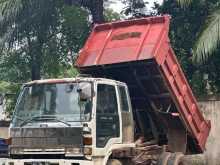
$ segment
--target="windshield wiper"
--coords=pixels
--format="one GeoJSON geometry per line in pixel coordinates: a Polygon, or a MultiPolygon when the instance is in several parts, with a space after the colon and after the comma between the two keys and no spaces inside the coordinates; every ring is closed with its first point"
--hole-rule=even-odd
{"type": "Polygon", "coordinates": [[[27,118],[29,119],[23,121],[20,125],[20,127],[24,126],[24,125],[33,121],[34,120],[40,120],[38,121],[45,120],[54,120],[62,123],[68,125],[66,126],[70,126],[72,125],[62,120],[56,118],[56,117],[48,115],[44,115],[42,116],[35,116],[31,118],[27,118]]]}
{"type": "Polygon", "coordinates": [[[43,116],[36,116],[29,118],[23,121],[20,125],[20,127],[21,127],[27,124],[28,123],[32,122],[32,121],[42,117],[43,116]]]}
{"type": "Polygon", "coordinates": [[[24,119],[19,116],[15,115],[14,114],[14,118],[22,121],[26,121],[24,119]]]}
{"type": "Polygon", "coordinates": [[[62,123],[65,124],[70,127],[72,125],[67,122],[65,122],[65,121],[58,119],[55,117],[50,116],[50,117],[44,118],[42,118],[47,120],[54,120],[54,121],[57,121],[62,123]],[[52,118],[51,117],[52,117],[52,118]]]}

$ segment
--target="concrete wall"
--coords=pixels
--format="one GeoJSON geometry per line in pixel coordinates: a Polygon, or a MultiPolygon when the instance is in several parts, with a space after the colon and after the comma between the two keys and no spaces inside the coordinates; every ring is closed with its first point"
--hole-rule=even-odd
{"type": "Polygon", "coordinates": [[[207,147],[207,150],[205,154],[206,161],[208,165],[220,165],[220,97],[208,97],[210,98],[205,98],[200,100],[199,103],[201,109],[206,118],[207,119],[211,121],[211,133],[210,133],[206,147],[207,147]]]}

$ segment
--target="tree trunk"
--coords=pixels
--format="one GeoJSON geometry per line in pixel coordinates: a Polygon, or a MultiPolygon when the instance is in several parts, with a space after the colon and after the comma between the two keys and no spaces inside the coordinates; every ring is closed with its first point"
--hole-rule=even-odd
{"type": "Polygon", "coordinates": [[[40,63],[39,59],[41,55],[39,54],[34,53],[32,56],[32,57],[31,61],[32,59],[31,67],[31,76],[32,80],[38,80],[42,77],[40,75],[41,65],[41,61],[40,63]]]}
{"type": "Polygon", "coordinates": [[[103,0],[92,0],[91,2],[92,4],[90,10],[92,14],[93,18],[93,22],[96,23],[103,23],[104,21],[103,8],[104,10],[103,4],[103,0]]]}
{"type": "Polygon", "coordinates": [[[37,41],[35,41],[31,43],[31,47],[32,47],[30,52],[31,58],[31,79],[33,80],[37,80],[41,79],[41,72],[42,58],[43,54],[42,53],[42,46],[41,41],[40,43],[37,39],[37,41]]]}
{"type": "Polygon", "coordinates": [[[93,20],[93,23],[103,23],[104,21],[104,13],[103,15],[104,8],[103,3],[104,3],[103,1],[105,0],[64,0],[65,2],[65,4],[70,5],[77,5],[88,8],[91,12],[93,20]]]}
{"type": "Polygon", "coordinates": [[[41,70],[42,58],[43,54],[42,53],[42,44],[43,43],[39,42],[39,39],[35,41],[31,41],[31,37],[32,37],[27,31],[27,34],[26,34],[29,52],[30,57],[31,61],[31,67],[30,65],[31,75],[31,79],[33,80],[37,80],[41,79],[41,73],[40,75],[41,70]]]}

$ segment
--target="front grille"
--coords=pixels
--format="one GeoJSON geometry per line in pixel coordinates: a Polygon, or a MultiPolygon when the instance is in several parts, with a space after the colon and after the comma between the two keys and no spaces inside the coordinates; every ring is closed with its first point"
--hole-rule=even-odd
{"type": "Polygon", "coordinates": [[[30,153],[37,152],[58,153],[65,153],[66,148],[81,148],[83,147],[82,134],[82,129],[81,127],[77,127],[71,128],[72,127],[69,127],[65,128],[12,128],[11,131],[12,144],[10,147],[10,152],[14,154],[25,153],[23,152],[30,153]]]}

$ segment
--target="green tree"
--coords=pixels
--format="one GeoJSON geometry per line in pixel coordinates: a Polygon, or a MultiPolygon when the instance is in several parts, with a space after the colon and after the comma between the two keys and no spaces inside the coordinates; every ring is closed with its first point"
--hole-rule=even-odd
{"type": "MultiPolygon", "coordinates": [[[[46,78],[55,78],[72,77],[76,75],[78,71],[71,66],[75,60],[77,53],[84,43],[90,31],[92,24],[90,13],[86,7],[81,7],[82,5],[75,2],[74,5],[66,1],[54,0],[45,1],[41,0],[37,1],[27,0],[22,0],[16,1],[10,0],[6,1],[0,0],[0,10],[4,20],[0,20],[0,28],[1,26],[0,35],[1,48],[0,55],[0,79],[9,82],[15,82],[21,84],[31,79],[46,78]]],[[[111,10],[105,10],[105,18],[109,21],[120,19],[119,15],[111,10]]],[[[11,102],[6,110],[11,112],[10,106],[11,108],[16,102],[11,102]]],[[[14,101],[17,95],[12,95],[14,101]]],[[[18,91],[14,91],[14,93],[18,93],[18,91]]]]}
{"type": "Polygon", "coordinates": [[[149,11],[147,10],[146,6],[148,3],[148,1],[142,0],[121,0],[121,2],[125,5],[127,6],[123,9],[122,14],[125,14],[123,15],[128,16],[132,18],[133,17],[144,17],[150,15],[149,11]]]}
{"type": "MultiPolygon", "coordinates": [[[[36,9],[32,14],[25,13],[21,14],[23,15],[19,20],[15,20],[10,23],[4,21],[0,22],[5,24],[0,25],[0,26],[5,28],[0,29],[2,48],[0,52],[0,79],[9,82],[16,82],[9,86],[11,87],[17,83],[21,84],[31,79],[39,79],[40,75],[43,78],[70,77],[75,76],[78,72],[71,66],[75,58],[76,54],[82,46],[89,32],[91,24],[87,10],[73,5],[71,6],[60,4],[60,1],[56,1],[57,3],[51,1],[52,6],[43,8],[44,10],[40,12],[36,9]]],[[[11,112],[14,105],[19,88],[15,88],[13,92],[15,95],[11,95],[7,107],[7,111],[11,112]]]]}
{"type": "Polygon", "coordinates": [[[12,50],[17,49],[21,50],[25,55],[30,57],[29,61],[31,65],[31,75],[33,80],[40,79],[40,75],[43,61],[42,62],[43,52],[43,48],[48,40],[56,33],[57,29],[58,21],[57,17],[59,16],[60,5],[61,5],[60,1],[50,1],[52,0],[45,1],[41,0],[37,1],[25,0],[27,1],[21,0],[2,0],[0,4],[0,9],[2,16],[0,23],[1,33],[0,35],[2,39],[1,42],[2,47],[8,50],[12,50]]]}
{"type": "Polygon", "coordinates": [[[6,110],[6,114],[9,118],[12,115],[13,111],[16,101],[16,99],[18,95],[18,91],[21,85],[19,84],[10,83],[5,81],[0,81],[0,94],[5,96],[4,97],[4,98],[6,102],[5,101],[3,107],[7,109],[4,110],[6,110]]]}
{"type": "Polygon", "coordinates": [[[195,62],[201,63],[208,60],[209,56],[214,55],[219,45],[220,35],[220,28],[219,30],[220,22],[220,5],[218,0],[177,0],[181,6],[185,8],[189,8],[195,3],[199,3],[202,5],[207,6],[207,11],[208,15],[204,18],[205,22],[203,20],[203,25],[199,32],[198,38],[195,44],[193,49],[195,62]]]}
{"type": "Polygon", "coordinates": [[[120,20],[123,18],[119,13],[113,11],[112,9],[108,8],[106,9],[105,9],[104,13],[104,17],[106,22],[110,22],[120,20]]]}
{"type": "MultiPolygon", "coordinates": [[[[41,73],[45,64],[44,54],[57,55],[56,53],[50,51],[44,52],[45,48],[49,45],[54,48],[59,47],[52,41],[56,41],[59,36],[55,36],[60,33],[60,28],[63,20],[61,17],[64,15],[63,10],[67,10],[67,6],[74,7],[74,5],[78,5],[83,7],[89,9],[93,17],[93,23],[99,23],[104,21],[103,10],[103,1],[97,0],[90,1],[70,0],[66,0],[62,1],[58,0],[40,0],[36,1],[32,0],[0,0],[0,17],[2,18],[0,21],[0,47],[5,49],[4,51],[8,50],[19,49],[19,50],[24,49],[22,51],[25,55],[31,57],[27,60],[29,60],[31,71],[31,76],[32,80],[39,79],[41,78],[41,73]]],[[[74,27],[79,27],[81,23],[80,21],[84,22],[79,16],[74,19],[76,23],[74,27]],[[76,22],[78,19],[81,20],[76,22]]],[[[68,52],[72,53],[73,51],[76,53],[73,49],[72,51],[73,47],[68,45],[75,41],[72,37],[69,43],[65,42],[67,43],[69,48],[68,52]]],[[[85,31],[81,37],[84,39],[86,35],[88,30],[85,31]]],[[[58,60],[60,56],[54,56],[54,59],[58,60]]],[[[72,10],[70,14],[76,15],[72,10]]],[[[71,30],[80,31],[81,29],[75,29],[71,30]]],[[[66,34],[66,30],[64,28],[63,32],[66,34]]],[[[83,14],[78,12],[80,10],[77,10],[78,14],[83,14]]],[[[88,22],[88,18],[84,19],[88,22]]],[[[51,64],[55,62],[51,60],[51,64]]],[[[64,38],[64,35],[60,36],[64,38]]],[[[78,38],[81,36],[79,34],[78,38]]],[[[78,43],[78,48],[80,45],[78,43]]],[[[84,14],[82,17],[84,18],[84,14]]],[[[66,38],[68,38],[67,34],[66,38]]]]}
{"type": "Polygon", "coordinates": [[[162,5],[156,4],[156,9],[158,10],[158,14],[170,14],[172,18],[171,20],[170,33],[171,44],[191,85],[195,93],[199,96],[208,94],[212,92],[219,92],[220,86],[219,82],[220,78],[220,75],[218,74],[220,65],[218,62],[220,60],[220,56],[218,56],[219,48],[214,52],[212,58],[208,59],[203,65],[198,65],[193,62],[193,57],[192,53],[193,47],[196,44],[199,33],[197,32],[203,29],[202,27],[211,10],[215,8],[215,7],[219,0],[213,0],[207,4],[199,2],[199,1],[191,3],[189,7],[182,8],[176,1],[168,0],[163,3],[162,5]]]}
{"type": "Polygon", "coordinates": [[[83,7],[89,10],[91,13],[93,20],[94,23],[100,23],[104,22],[104,1],[107,2],[110,0],[64,0],[65,4],[70,5],[70,6],[73,5],[78,5],[83,7]]]}

